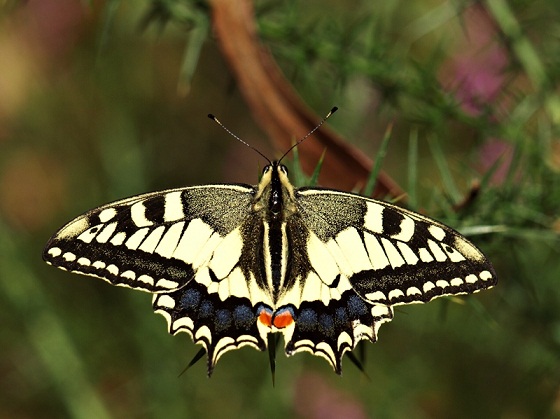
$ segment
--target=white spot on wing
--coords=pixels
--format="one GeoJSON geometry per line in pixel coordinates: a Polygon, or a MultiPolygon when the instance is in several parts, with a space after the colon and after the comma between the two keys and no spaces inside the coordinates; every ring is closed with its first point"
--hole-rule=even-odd
{"type": "Polygon", "coordinates": [[[480,276],[481,279],[485,281],[490,280],[492,278],[492,274],[489,271],[485,270],[486,271],[482,271],[479,276],[480,276]]]}
{"type": "Polygon", "coordinates": [[[331,299],[331,295],[329,287],[325,285],[321,282],[321,300],[326,307],[329,303],[331,299]]]}
{"type": "Polygon", "coordinates": [[[209,287],[212,283],[212,280],[210,276],[208,267],[201,267],[196,273],[195,278],[194,276],[195,281],[205,286],[205,287],[209,287]]]}
{"type": "Polygon", "coordinates": [[[347,332],[343,332],[338,336],[337,343],[337,349],[340,349],[344,344],[344,346],[348,346],[352,348],[353,343],[352,338],[347,332]]]}
{"type": "Polygon", "coordinates": [[[186,329],[190,333],[194,328],[194,323],[192,319],[187,317],[182,317],[173,322],[173,326],[176,330],[181,329],[179,328],[186,329]]]}
{"type": "Polygon", "coordinates": [[[220,357],[226,352],[237,348],[234,345],[235,341],[234,339],[228,336],[224,337],[222,337],[216,344],[214,350],[214,357],[213,359],[214,363],[217,362],[220,357]]]}
{"type": "Polygon", "coordinates": [[[185,222],[179,222],[170,226],[161,240],[155,249],[155,253],[159,254],[163,257],[168,258],[172,257],[173,253],[176,249],[182,233],[185,222]]]}
{"type": "Polygon", "coordinates": [[[397,242],[397,246],[399,249],[407,264],[412,265],[416,265],[419,260],[419,259],[410,247],[406,244],[402,242],[397,242]]]}
{"type": "Polygon", "coordinates": [[[335,239],[338,244],[340,249],[349,263],[353,272],[358,272],[372,269],[372,265],[369,259],[360,237],[356,229],[351,227],[339,233],[335,239]]]}
{"type": "Polygon", "coordinates": [[[97,242],[102,243],[106,243],[111,237],[114,233],[117,226],[117,225],[116,221],[105,226],[101,232],[97,235],[96,240],[97,242]]]}
{"type": "Polygon", "coordinates": [[[413,219],[403,214],[403,218],[400,223],[400,232],[390,237],[394,239],[405,242],[407,242],[411,239],[414,234],[415,228],[415,223],[413,219]]]}
{"type": "Polygon", "coordinates": [[[382,269],[388,266],[390,263],[386,255],[377,238],[373,235],[368,233],[364,233],[364,237],[366,246],[373,269],[382,269]]]}
{"type": "Polygon", "coordinates": [[[185,217],[183,210],[183,204],[181,198],[182,191],[176,191],[165,194],[165,199],[164,222],[171,222],[179,220],[185,217]]]}
{"type": "Polygon", "coordinates": [[[388,296],[389,300],[391,300],[399,298],[404,296],[404,294],[402,290],[398,289],[394,289],[394,290],[389,291],[388,296]]]}
{"type": "MultiPolygon", "coordinates": [[[[295,349],[307,352],[309,352],[313,353],[313,352],[309,347],[309,346],[313,347],[315,345],[314,344],[311,340],[307,339],[301,339],[296,341],[295,340],[294,345],[295,349]]],[[[294,355],[292,354],[296,352],[295,350],[289,353],[287,354],[289,355],[294,355]]],[[[260,322],[256,323],[260,325],[260,322]]],[[[263,336],[266,337],[266,334],[263,336]]]]}
{"type": "Polygon", "coordinates": [[[93,261],[92,267],[96,268],[97,269],[104,269],[106,265],[106,263],[102,261],[95,261],[94,263],[93,261]]]}
{"type": "Polygon", "coordinates": [[[136,279],[136,275],[133,271],[129,270],[122,272],[120,276],[127,279],[132,280],[132,281],[136,279]]]}
{"type": "Polygon", "coordinates": [[[446,235],[445,230],[440,227],[436,225],[429,225],[428,228],[429,233],[436,239],[436,240],[441,241],[445,238],[446,235]]]}
{"type": "Polygon", "coordinates": [[[375,233],[379,234],[383,233],[383,215],[384,207],[380,204],[373,202],[368,201],[366,204],[367,211],[364,217],[364,226],[369,230],[375,233]]]}
{"type": "Polygon", "coordinates": [[[449,287],[450,286],[449,282],[448,282],[444,280],[437,280],[435,284],[436,286],[441,288],[444,289],[449,287]]]}
{"type": "Polygon", "coordinates": [[[224,301],[231,295],[230,290],[230,282],[228,278],[221,280],[218,286],[218,295],[221,301],[224,301]]]}
{"type": "Polygon", "coordinates": [[[158,280],[156,284],[156,287],[161,288],[172,289],[176,289],[179,285],[179,283],[175,281],[173,281],[163,278],[162,278],[158,280]]]}
{"type": "Polygon", "coordinates": [[[377,318],[382,317],[389,317],[389,319],[392,315],[391,307],[387,306],[378,304],[374,304],[371,309],[371,313],[374,318],[377,317],[377,318]]]}
{"type": "Polygon", "coordinates": [[[77,260],[77,262],[78,264],[84,266],[89,266],[91,265],[91,261],[88,259],[84,257],[82,257],[77,260]]]}
{"type": "Polygon", "coordinates": [[[450,284],[452,286],[459,286],[463,284],[463,280],[462,279],[457,277],[458,278],[455,278],[451,279],[450,284]]]}
{"type": "Polygon", "coordinates": [[[425,283],[424,282],[423,287],[424,293],[426,293],[435,288],[435,284],[433,282],[429,281],[425,283]]]}
{"type": "Polygon", "coordinates": [[[116,246],[122,245],[126,239],[126,237],[127,237],[125,232],[120,232],[116,234],[111,238],[110,243],[116,246]]]}
{"type": "Polygon", "coordinates": [[[365,296],[368,300],[373,302],[380,301],[386,301],[387,299],[386,295],[381,291],[374,291],[376,292],[366,294],[365,296]]]}
{"type": "Polygon", "coordinates": [[[304,282],[303,290],[301,299],[304,301],[314,301],[318,299],[321,295],[321,289],[323,285],[320,279],[315,273],[311,272],[304,282]]]}
{"type": "Polygon", "coordinates": [[[462,255],[471,260],[480,261],[484,260],[484,257],[481,252],[477,249],[465,239],[460,236],[456,236],[454,243],[454,248],[458,250],[462,255]]]}
{"type": "Polygon", "coordinates": [[[88,217],[83,216],[77,219],[76,219],[59,231],[57,237],[58,239],[65,238],[74,238],[85,231],[90,225],[88,221],[88,217]]]}
{"type": "Polygon", "coordinates": [[[171,296],[167,295],[160,295],[157,301],[158,306],[165,307],[165,308],[174,309],[175,307],[175,301],[171,296]]]}
{"type": "Polygon", "coordinates": [[[478,280],[477,276],[472,274],[466,276],[465,281],[467,283],[476,283],[478,280]]]}
{"type": "Polygon", "coordinates": [[[100,212],[98,216],[101,222],[105,223],[114,218],[118,211],[114,208],[106,208],[100,212]]]}
{"type": "Polygon", "coordinates": [[[139,276],[137,281],[145,283],[153,286],[154,284],[154,280],[151,276],[144,274],[143,274],[139,276]]]}
{"type": "Polygon", "coordinates": [[[132,250],[136,250],[140,245],[146,236],[148,234],[149,230],[148,228],[143,228],[139,230],[138,230],[132,234],[132,236],[127,240],[125,244],[128,249],[132,250]]]}
{"type": "Polygon", "coordinates": [[[243,244],[242,237],[239,229],[235,229],[225,236],[215,249],[212,256],[209,266],[213,271],[217,278],[221,279],[226,277],[238,263],[241,255],[243,244]]]}
{"type": "Polygon", "coordinates": [[[48,250],[48,254],[49,254],[54,257],[57,257],[61,255],[62,251],[61,249],[57,247],[53,247],[48,250]]]}
{"type": "Polygon", "coordinates": [[[145,252],[149,253],[153,253],[159,242],[165,230],[165,226],[159,226],[154,229],[142,243],[138,249],[145,252]]]}
{"type": "Polygon", "coordinates": [[[313,232],[310,232],[307,245],[308,256],[312,267],[317,273],[323,282],[330,285],[339,273],[339,269],[332,256],[328,250],[325,243],[320,240],[313,232]]]}
{"type": "Polygon", "coordinates": [[[381,242],[392,267],[392,268],[396,268],[401,266],[405,264],[405,261],[393,244],[388,240],[384,238],[381,238],[381,242]]]}
{"type": "Polygon", "coordinates": [[[337,288],[329,288],[330,292],[330,299],[333,300],[340,300],[341,296],[341,294],[337,288]]]}
{"type": "Polygon", "coordinates": [[[232,271],[228,278],[230,283],[229,287],[231,295],[238,297],[246,298],[250,297],[246,278],[244,277],[240,268],[236,268],[236,269],[232,271]]]}
{"type": "Polygon", "coordinates": [[[416,287],[409,287],[406,292],[407,296],[420,295],[422,295],[421,291],[416,287]]]}
{"type": "Polygon", "coordinates": [[[210,343],[212,342],[212,335],[210,329],[206,326],[202,326],[196,331],[195,336],[196,341],[204,339],[210,343]]]}
{"type": "Polygon", "coordinates": [[[447,256],[443,251],[439,245],[435,242],[431,240],[428,240],[428,245],[431,252],[434,256],[437,261],[440,262],[447,260],[447,256]]]}
{"type": "Polygon", "coordinates": [[[434,259],[430,252],[425,248],[420,248],[419,251],[419,256],[421,261],[427,263],[434,261],[434,259]]]}
{"type": "Polygon", "coordinates": [[[213,230],[205,223],[200,219],[193,219],[189,224],[184,232],[174,253],[173,254],[173,258],[182,260],[189,264],[192,264],[195,257],[203,246],[209,239],[213,232],[213,230]]]}
{"type": "Polygon", "coordinates": [[[96,236],[100,231],[103,225],[101,224],[89,228],[80,234],[77,238],[77,239],[82,241],[86,243],[91,243],[91,242],[96,236]]]}
{"type": "MultiPolygon", "coordinates": [[[[356,322],[353,326],[353,331],[355,340],[357,341],[368,338],[374,340],[375,338],[375,334],[372,327],[356,322]]],[[[378,308],[383,306],[376,305],[372,308],[372,316],[377,317],[373,313],[378,308]]]]}
{"type": "Polygon", "coordinates": [[[145,214],[146,208],[142,201],[136,203],[131,206],[131,217],[136,226],[141,227],[145,227],[152,226],[154,223],[146,218],[145,214]]]}
{"type": "Polygon", "coordinates": [[[64,260],[68,262],[72,262],[76,259],[76,255],[70,252],[67,252],[62,256],[64,260]]]}
{"type": "Polygon", "coordinates": [[[207,292],[210,294],[214,293],[218,293],[219,289],[219,283],[217,282],[211,281],[207,288],[207,292]]]}
{"type": "Polygon", "coordinates": [[[109,273],[116,276],[119,272],[119,270],[117,266],[113,264],[111,264],[107,266],[106,269],[109,273]]]}

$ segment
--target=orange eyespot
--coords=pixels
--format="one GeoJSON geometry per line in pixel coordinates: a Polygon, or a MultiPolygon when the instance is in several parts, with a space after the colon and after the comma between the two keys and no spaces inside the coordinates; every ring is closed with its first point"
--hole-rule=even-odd
{"type": "Polygon", "coordinates": [[[292,315],[290,311],[286,310],[278,314],[274,317],[273,323],[276,328],[280,329],[288,326],[292,324],[294,320],[292,315]]]}
{"type": "Polygon", "coordinates": [[[258,319],[259,317],[259,321],[266,326],[269,326],[269,328],[272,324],[272,317],[271,313],[263,309],[260,313],[258,319]]]}

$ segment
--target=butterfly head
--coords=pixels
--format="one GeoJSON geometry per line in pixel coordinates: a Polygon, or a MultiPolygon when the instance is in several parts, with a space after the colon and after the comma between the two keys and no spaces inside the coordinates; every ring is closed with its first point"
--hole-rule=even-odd
{"type": "Polygon", "coordinates": [[[277,161],[273,161],[268,165],[264,167],[261,179],[258,187],[253,206],[254,210],[258,211],[267,208],[271,217],[281,217],[286,211],[293,212],[295,199],[293,186],[289,180],[287,167],[277,161]]]}
{"type": "Polygon", "coordinates": [[[227,128],[213,115],[209,113],[208,117],[213,120],[231,135],[239,141],[252,149],[267,160],[269,164],[264,167],[262,176],[255,195],[253,203],[253,211],[257,212],[261,212],[271,219],[284,219],[296,211],[294,186],[290,183],[288,176],[288,170],[281,162],[291,151],[314,133],[338,108],[334,106],[327,115],[309,132],[305,136],[295,143],[283,154],[279,160],[272,161],[257,149],[246,142],[233,133],[227,128]]]}

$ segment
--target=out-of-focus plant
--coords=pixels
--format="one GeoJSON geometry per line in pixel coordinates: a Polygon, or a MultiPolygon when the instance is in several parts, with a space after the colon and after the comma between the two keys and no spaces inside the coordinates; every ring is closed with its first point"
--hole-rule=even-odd
{"type": "Polygon", "coordinates": [[[42,0],[6,3],[0,24],[0,292],[1,349],[0,416],[48,416],[261,417],[312,416],[335,412],[354,417],[551,417],[559,415],[560,367],[559,215],[560,201],[560,61],[560,2],[550,0],[416,1],[373,2],[228,0],[199,1],[163,0],[88,2],[42,0]],[[318,117],[335,104],[341,109],[329,122],[343,137],[324,127],[297,151],[308,176],[325,152],[319,181],[332,187],[340,179],[345,189],[362,188],[389,125],[393,127],[377,192],[397,199],[404,189],[408,205],[459,228],[484,249],[497,268],[500,280],[495,290],[454,305],[455,300],[401,309],[396,320],[381,331],[380,342],[366,347],[366,375],[346,363],[342,380],[332,376],[322,361],[303,355],[287,360],[278,356],[276,389],[270,389],[267,355],[248,349],[226,354],[212,380],[204,379],[204,367],[196,365],[179,379],[175,378],[197,350],[186,336],[167,337],[163,320],[151,314],[149,296],[121,292],[89,279],[67,276],[43,266],[39,256],[45,240],[63,222],[95,205],[148,190],[214,181],[256,181],[256,156],[222,138],[205,116],[211,111],[232,129],[266,152],[282,151],[317,122],[318,117]],[[259,124],[273,141],[260,140],[254,124],[259,124]]]}

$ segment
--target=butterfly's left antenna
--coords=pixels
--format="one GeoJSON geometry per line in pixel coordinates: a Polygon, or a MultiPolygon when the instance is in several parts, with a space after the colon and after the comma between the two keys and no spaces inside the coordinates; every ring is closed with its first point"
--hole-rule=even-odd
{"type": "Polygon", "coordinates": [[[269,162],[269,164],[273,164],[272,163],[268,157],[267,157],[257,149],[249,144],[231,131],[225,126],[212,114],[208,114],[208,117],[218,124],[221,127],[229,134],[243,144],[255,151],[269,162]]]}
{"type": "Polygon", "coordinates": [[[296,147],[310,136],[318,129],[319,129],[328,118],[338,110],[338,107],[334,106],[329,112],[313,129],[302,138],[290,147],[282,156],[278,161],[279,162],[296,147]]]}

